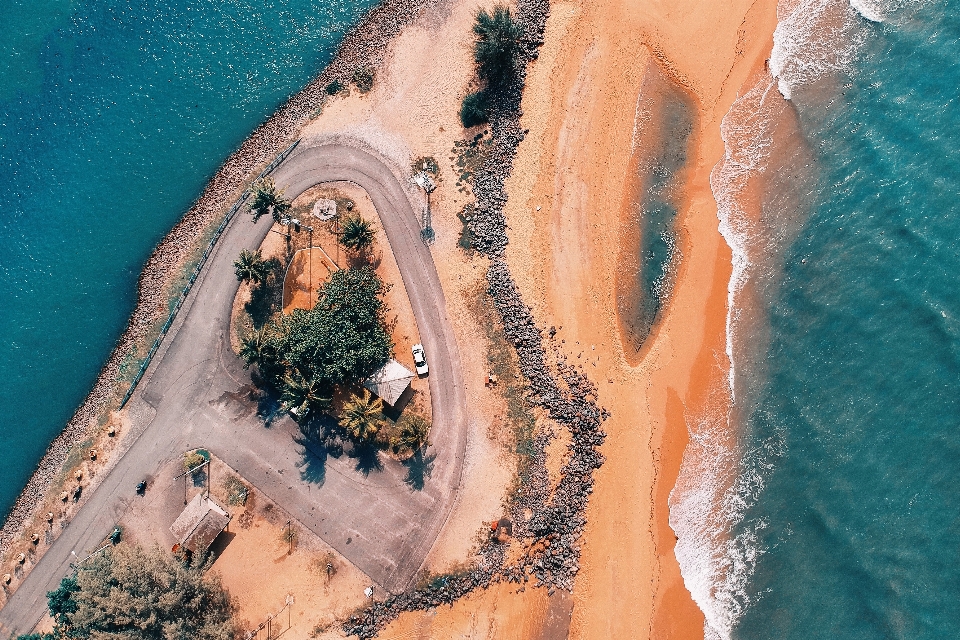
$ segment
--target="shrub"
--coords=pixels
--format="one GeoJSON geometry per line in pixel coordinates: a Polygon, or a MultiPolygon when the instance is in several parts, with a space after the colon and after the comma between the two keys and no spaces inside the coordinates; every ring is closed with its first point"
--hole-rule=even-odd
{"type": "Polygon", "coordinates": [[[353,82],[362,93],[367,93],[372,89],[375,77],[373,69],[368,67],[360,67],[354,73],[353,78],[353,82]]]}
{"type": "Polygon", "coordinates": [[[237,630],[233,620],[233,607],[229,595],[216,578],[208,579],[204,575],[210,564],[191,567],[157,549],[149,553],[125,543],[120,543],[78,567],[75,577],[63,579],[60,588],[48,594],[48,606],[56,624],[52,638],[121,638],[133,640],[145,640],[155,638],[190,638],[196,640],[221,640],[232,637],[237,630]]]}
{"type": "Polygon", "coordinates": [[[341,92],[344,88],[343,84],[338,80],[334,80],[327,85],[325,89],[326,93],[330,95],[335,95],[341,92]]]}
{"type": "Polygon", "coordinates": [[[515,20],[509,8],[503,5],[496,5],[491,13],[481,9],[476,15],[473,30],[475,36],[474,47],[474,58],[479,76],[493,86],[506,84],[514,78],[516,73],[516,63],[520,50],[521,28],[515,20]]]}
{"type": "Polygon", "coordinates": [[[488,120],[486,95],[481,91],[468,94],[463,100],[460,112],[460,117],[462,125],[466,128],[471,128],[487,122],[488,120]]]}
{"type": "Polygon", "coordinates": [[[253,192],[253,201],[250,206],[250,211],[253,216],[253,221],[257,222],[263,215],[270,214],[276,222],[280,223],[291,207],[291,203],[283,197],[283,191],[277,189],[273,179],[269,177],[265,177],[254,184],[252,188],[253,192]]]}
{"type": "Polygon", "coordinates": [[[328,282],[321,285],[316,305],[310,311],[298,310],[271,323],[264,332],[248,339],[244,344],[245,361],[256,364],[261,374],[277,389],[290,390],[287,401],[302,400],[320,409],[328,397],[327,391],[334,386],[356,382],[364,379],[384,364],[392,356],[393,344],[386,326],[387,309],[381,297],[388,289],[369,266],[356,269],[339,270],[332,273],[328,282]],[[294,390],[288,381],[292,382],[303,390],[294,390]]]}
{"type": "Polygon", "coordinates": [[[357,215],[350,215],[343,223],[341,227],[338,242],[346,248],[361,252],[371,247],[374,241],[376,231],[372,223],[357,215]]]}
{"type": "Polygon", "coordinates": [[[185,470],[189,471],[206,462],[208,460],[198,451],[191,451],[184,454],[184,466],[185,470]]]}
{"type": "Polygon", "coordinates": [[[223,481],[222,486],[227,495],[227,501],[230,506],[241,506],[245,504],[248,493],[248,488],[240,479],[233,475],[230,475],[223,481]]]}

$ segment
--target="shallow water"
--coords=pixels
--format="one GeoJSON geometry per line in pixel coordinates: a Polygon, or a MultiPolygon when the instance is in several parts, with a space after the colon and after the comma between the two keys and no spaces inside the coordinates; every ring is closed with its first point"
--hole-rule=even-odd
{"type": "MultiPolygon", "coordinates": [[[[790,228],[776,251],[745,253],[744,279],[736,287],[766,282],[752,298],[767,335],[761,359],[737,358],[738,325],[732,325],[737,405],[729,425],[741,434],[734,449],[701,447],[701,469],[734,471],[712,477],[722,488],[700,498],[717,516],[712,531],[685,529],[680,515],[693,501],[672,496],[686,576],[708,618],[710,636],[740,638],[960,638],[960,576],[960,494],[956,491],[960,462],[960,297],[956,281],[960,270],[960,171],[952,157],[960,142],[960,14],[956,3],[929,2],[867,7],[825,2],[800,3],[801,15],[782,20],[772,67],[779,76],[778,89],[789,96],[814,164],[780,182],[795,191],[797,210],[764,211],[770,217],[784,212],[797,223],[761,228],[790,228]]],[[[748,237],[745,224],[730,231],[731,245],[748,237]]]]}
{"type": "Polygon", "coordinates": [[[88,392],[135,303],[137,275],[153,247],[183,214],[224,159],[271,112],[319,72],[348,28],[373,4],[373,0],[332,1],[286,0],[267,2],[189,0],[100,3],[89,0],[16,0],[0,7],[0,22],[9,30],[0,46],[0,165],[6,168],[0,187],[0,380],[0,449],[7,453],[0,469],[0,512],[7,512],[44,451],[88,392]]]}
{"type": "Polygon", "coordinates": [[[689,97],[663,74],[652,61],[648,66],[637,103],[632,157],[625,187],[627,207],[622,217],[616,290],[619,323],[625,351],[631,361],[642,350],[672,292],[674,278],[680,258],[675,227],[678,212],[683,203],[684,175],[693,132],[695,111],[689,97]]]}

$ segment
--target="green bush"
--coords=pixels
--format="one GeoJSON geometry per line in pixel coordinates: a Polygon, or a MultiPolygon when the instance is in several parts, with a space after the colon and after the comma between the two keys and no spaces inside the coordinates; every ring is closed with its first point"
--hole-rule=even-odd
{"type": "Polygon", "coordinates": [[[335,271],[320,289],[316,305],[311,310],[295,310],[291,315],[282,317],[245,341],[241,353],[248,364],[256,364],[262,376],[273,386],[284,393],[285,403],[317,409],[329,401],[329,392],[335,386],[362,381],[386,362],[393,354],[393,345],[386,323],[387,308],[382,298],[388,288],[368,265],[360,268],[335,271]]]}
{"type": "Polygon", "coordinates": [[[369,92],[373,87],[375,75],[373,69],[368,67],[360,67],[354,73],[353,78],[353,82],[358,89],[363,93],[369,92]]]}
{"type": "Polygon", "coordinates": [[[394,434],[390,437],[390,444],[395,454],[411,451],[415,451],[424,445],[429,444],[428,440],[431,424],[426,418],[418,414],[410,413],[404,413],[397,422],[394,434]]]}
{"type": "Polygon", "coordinates": [[[514,78],[516,73],[516,62],[520,52],[520,41],[522,30],[508,7],[501,5],[496,5],[491,13],[481,9],[476,15],[473,30],[475,36],[474,47],[474,58],[480,78],[487,81],[493,87],[506,84],[514,78]]]}
{"type": "Polygon", "coordinates": [[[486,95],[481,91],[468,94],[463,100],[460,112],[460,117],[462,125],[466,128],[471,128],[487,122],[488,120],[486,95]]]}
{"type": "Polygon", "coordinates": [[[189,471],[208,461],[199,451],[191,451],[184,454],[184,466],[185,470],[189,471]]]}
{"type": "Polygon", "coordinates": [[[343,84],[338,80],[334,80],[327,85],[325,89],[326,93],[330,95],[335,95],[341,92],[344,88],[343,84]]]}

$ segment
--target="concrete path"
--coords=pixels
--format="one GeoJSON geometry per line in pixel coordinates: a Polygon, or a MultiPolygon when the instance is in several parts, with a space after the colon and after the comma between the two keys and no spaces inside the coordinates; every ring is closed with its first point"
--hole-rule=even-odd
{"type": "Polygon", "coordinates": [[[229,318],[238,286],[232,263],[242,248],[258,248],[272,223],[267,217],[254,225],[248,215],[238,213],[220,240],[171,331],[129,405],[138,432],[128,434],[122,444],[128,450],[0,612],[0,637],[30,631],[46,610],[46,592],[55,589],[73,561],[96,548],[135,499],[135,485],[193,447],[205,447],[241,473],[251,483],[390,592],[407,587],[422,564],[450,512],[459,483],[466,438],[465,396],[457,345],[447,316],[444,297],[429,249],[421,240],[419,222],[399,180],[383,162],[369,153],[340,144],[315,145],[305,140],[272,175],[290,200],[320,182],[351,181],[366,189],[376,207],[396,257],[430,365],[430,387],[434,425],[426,464],[407,466],[382,458],[383,469],[366,475],[356,470],[356,460],[344,455],[335,460],[316,447],[306,448],[295,424],[286,417],[265,428],[249,398],[250,376],[229,347],[229,318]],[[420,473],[424,473],[422,488],[416,489],[420,473]]]}

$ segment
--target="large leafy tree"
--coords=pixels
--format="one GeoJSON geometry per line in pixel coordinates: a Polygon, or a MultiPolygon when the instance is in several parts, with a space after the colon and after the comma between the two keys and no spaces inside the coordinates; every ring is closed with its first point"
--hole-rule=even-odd
{"type": "Polygon", "coordinates": [[[247,338],[250,344],[243,347],[247,364],[256,363],[261,373],[281,392],[301,380],[313,385],[320,396],[324,396],[333,386],[354,383],[364,379],[384,364],[392,355],[393,344],[386,325],[387,308],[382,297],[388,289],[368,265],[360,268],[335,271],[318,292],[318,301],[312,310],[298,310],[269,325],[265,335],[247,338]]]}
{"type": "Polygon", "coordinates": [[[59,589],[48,594],[48,605],[56,624],[55,632],[46,638],[86,638],[100,640],[166,640],[174,638],[187,638],[199,640],[232,640],[236,631],[233,617],[234,609],[229,596],[217,579],[204,576],[208,566],[189,566],[157,549],[150,553],[124,542],[85,562],[73,577],[64,578],[59,589]]]}
{"type": "Polygon", "coordinates": [[[290,201],[284,198],[282,190],[278,190],[272,178],[266,177],[254,183],[252,190],[254,199],[249,207],[255,223],[264,215],[271,215],[275,222],[281,222],[292,207],[290,201]]]}
{"type": "Polygon", "coordinates": [[[358,215],[354,215],[347,218],[342,225],[340,230],[339,241],[344,247],[360,252],[370,248],[372,246],[375,236],[375,230],[372,223],[358,215]]]}
{"type": "Polygon", "coordinates": [[[497,4],[490,13],[483,9],[477,12],[473,29],[475,38],[473,50],[478,74],[481,79],[487,81],[489,86],[496,88],[509,82],[516,74],[516,63],[520,50],[521,29],[507,6],[497,4]]]}
{"type": "Polygon", "coordinates": [[[339,423],[350,435],[355,441],[365,444],[373,443],[384,419],[382,399],[374,396],[365,388],[362,395],[354,395],[344,405],[339,423]]]}

